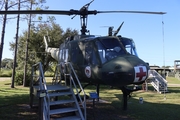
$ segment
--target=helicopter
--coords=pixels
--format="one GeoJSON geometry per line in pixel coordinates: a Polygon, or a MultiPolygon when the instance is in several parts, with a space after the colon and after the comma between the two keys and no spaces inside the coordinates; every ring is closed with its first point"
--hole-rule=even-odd
{"type": "Polygon", "coordinates": [[[130,94],[130,93],[140,89],[131,89],[127,88],[127,85],[136,84],[142,84],[148,77],[149,65],[142,60],[138,57],[127,52],[127,51],[122,42],[120,37],[115,36],[98,36],[85,34],[90,32],[87,29],[87,23],[88,15],[94,15],[102,13],[132,13],[155,14],[159,14],[161,15],[166,13],[164,12],[158,12],[136,11],[106,11],[88,10],[89,6],[94,0],[83,6],[80,10],[76,10],[72,9],[67,11],[65,10],[23,10],[17,11],[19,10],[0,11],[0,14],[43,14],[66,15],[73,15],[72,20],[76,15],[80,15],[81,25],[81,35],[75,36],[71,36],[62,43],[59,48],[55,48],[49,47],[47,41],[45,41],[46,48],[46,52],[50,53],[52,57],[60,63],[65,62],[70,62],[75,70],[80,82],[84,82],[88,83],[85,87],[91,84],[97,86],[96,90],[99,97],[99,85],[106,85],[113,86],[118,88],[122,91],[123,95],[123,109],[127,109],[127,98],[130,94]]]}

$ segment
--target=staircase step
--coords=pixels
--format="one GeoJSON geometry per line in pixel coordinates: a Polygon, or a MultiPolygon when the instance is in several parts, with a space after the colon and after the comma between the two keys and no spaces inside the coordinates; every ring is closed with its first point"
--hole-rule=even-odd
{"type": "Polygon", "coordinates": [[[80,117],[76,116],[68,116],[70,117],[66,117],[54,119],[51,120],[82,120],[80,117]]]}
{"type": "Polygon", "coordinates": [[[69,92],[57,92],[53,93],[49,93],[49,97],[60,96],[67,95],[71,95],[73,93],[69,92]]]}
{"type": "Polygon", "coordinates": [[[50,91],[53,90],[51,91],[56,90],[68,90],[69,88],[68,87],[57,84],[58,85],[47,85],[48,92],[49,91],[50,91]]]}
{"type": "Polygon", "coordinates": [[[76,101],[72,100],[60,100],[58,101],[54,101],[50,102],[50,105],[57,105],[70,103],[74,103],[76,101]]]}
{"type": "MultiPolygon", "coordinates": [[[[66,90],[70,89],[66,86],[63,86],[59,84],[55,84],[57,85],[47,85],[47,90],[50,90],[48,91],[53,90],[66,90]]],[[[36,90],[40,90],[40,86],[39,85],[35,85],[32,87],[36,90]]]]}
{"type": "MultiPolygon", "coordinates": [[[[61,77],[61,75],[55,75],[57,76],[53,76],[56,77],[61,77]]],[[[53,79],[55,79],[54,77],[53,79]]]]}
{"type": "Polygon", "coordinates": [[[50,110],[50,115],[57,114],[65,113],[78,111],[78,109],[77,108],[69,107],[70,108],[66,108],[56,109],[50,110]]]}

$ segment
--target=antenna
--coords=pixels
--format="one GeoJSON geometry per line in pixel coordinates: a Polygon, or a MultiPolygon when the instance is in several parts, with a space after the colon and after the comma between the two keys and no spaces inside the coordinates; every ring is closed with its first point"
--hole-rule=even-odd
{"type": "Polygon", "coordinates": [[[110,36],[114,35],[113,36],[116,36],[120,30],[122,26],[124,23],[123,21],[116,31],[114,31],[113,30],[114,27],[112,26],[101,26],[104,27],[108,27],[108,35],[110,36]],[[114,34],[112,33],[114,32],[114,34]]]}
{"type": "Polygon", "coordinates": [[[119,27],[114,33],[114,36],[116,36],[120,30],[123,24],[124,24],[124,20],[119,27]]]}
{"type": "Polygon", "coordinates": [[[112,36],[113,28],[115,27],[109,27],[108,30],[108,35],[111,36],[112,36]]]}

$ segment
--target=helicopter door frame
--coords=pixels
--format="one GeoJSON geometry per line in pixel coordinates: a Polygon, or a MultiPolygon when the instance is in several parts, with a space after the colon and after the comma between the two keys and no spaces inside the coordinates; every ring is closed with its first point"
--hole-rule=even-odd
{"type": "Polygon", "coordinates": [[[94,45],[92,41],[87,41],[84,43],[85,53],[85,59],[84,64],[86,65],[95,66],[93,65],[98,65],[98,61],[97,57],[96,52],[93,46],[94,45]]]}

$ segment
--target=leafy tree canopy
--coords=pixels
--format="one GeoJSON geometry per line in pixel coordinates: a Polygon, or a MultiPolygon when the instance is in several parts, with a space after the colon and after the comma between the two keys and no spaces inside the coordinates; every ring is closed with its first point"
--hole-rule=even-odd
{"type": "Polygon", "coordinates": [[[11,69],[12,69],[13,63],[13,59],[7,58],[6,58],[2,60],[1,65],[2,68],[11,69]]]}
{"type": "MultiPolygon", "coordinates": [[[[77,35],[78,33],[78,31],[77,30],[73,30],[69,28],[65,29],[67,30],[65,31],[61,28],[59,24],[55,23],[53,19],[51,22],[40,23],[36,25],[34,23],[31,27],[29,44],[28,45],[29,50],[28,59],[28,69],[30,70],[33,64],[35,64],[38,62],[42,62],[44,65],[44,70],[47,70],[48,66],[54,62],[55,62],[55,60],[45,52],[45,45],[43,39],[45,35],[51,36],[50,37],[49,46],[55,47],[59,48],[60,44],[68,37],[72,35],[77,35]]],[[[18,64],[18,69],[22,69],[24,65],[25,54],[25,50],[26,42],[28,31],[26,30],[27,31],[23,31],[22,35],[19,37],[18,50],[17,58],[18,64]]],[[[14,50],[15,43],[13,42],[10,43],[11,50],[14,50]]]]}

